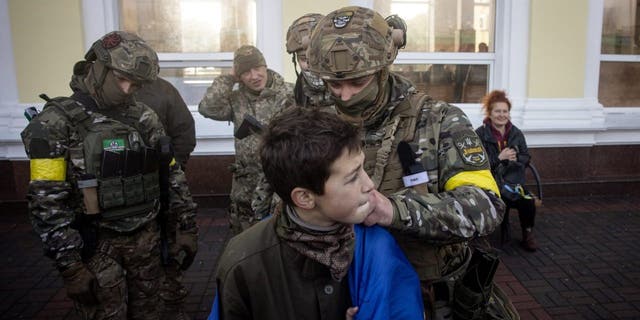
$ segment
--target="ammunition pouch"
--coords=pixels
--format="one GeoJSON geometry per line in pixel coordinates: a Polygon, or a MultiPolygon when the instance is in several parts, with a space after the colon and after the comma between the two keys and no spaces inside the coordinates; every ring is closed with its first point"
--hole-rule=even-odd
{"type": "Polygon", "coordinates": [[[99,201],[101,209],[108,209],[123,206],[125,202],[123,194],[123,188],[120,176],[108,178],[98,179],[99,189],[99,201]]]}
{"type": "Polygon", "coordinates": [[[498,256],[494,253],[492,253],[476,248],[473,253],[471,259],[464,275],[460,280],[455,283],[453,302],[453,319],[485,319],[485,317],[492,293],[493,285],[493,280],[499,261],[498,256]]]}
{"type": "Polygon", "coordinates": [[[430,282],[430,290],[431,292],[430,301],[425,301],[425,309],[431,317],[427,318],[442,319],[451,319],[452,314],[453,302],[455,298],[456,291],[455,290],[457,284],[464,278],[471,260],[471,255],[469,252],[468,247],[464,246],[463,261],[456,269],[443,275],[437,280],[430,282]]]}
{"type": "Polygon", "coordinates": [[[160,183],[158,173],[158,158],[144,159],[143,153],[125,150],[123,160],[119,158],[122,154],[104,152],[101,167],[101,176],[98,180],[98,197],[103,219],[112,220],[140,214],[152,210],[154,203],[160,196],[160,183]],[[120,169],[123,165],[124,171],[120,169]],[[124,162],[122,166],[119,162],[124,162]]]}
{"type": "Polygon", "coordinates": [[[453,319],[469,319],[467,320],[476,319],[483,319],[491,293],[492,285],[484,287],[478,292],[462,284],[462,282],[458,282],[455,287],[454,296],[455,296],[453,308],[453,319]]]}
{"type": "Polygon", "coordinates": [[[157,172],[145,173],[147,174],[142,175],[142,181],[144,189],[144,201],[148,202],[159,198],[160,194],[159,176],[157,172]]]}

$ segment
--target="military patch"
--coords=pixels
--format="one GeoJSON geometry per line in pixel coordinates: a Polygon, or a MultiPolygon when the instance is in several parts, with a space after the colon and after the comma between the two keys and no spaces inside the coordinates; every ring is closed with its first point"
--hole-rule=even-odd
{"type": "Polygon", "coordinates": [[[454,143],[464,162],[470,165],[477,166],[481,166],[485,164],[487,160],[487,156],[482,147],[481,140],[475,135],[471,133],[465,132],[461,132],[453,135],[453,139],[454,143]]]}
{"type": "Polygon", "coordinates": [[[125,147],[125,143],[124,139],[104,139],[102,144],[103,146],[103,150],[116,152],[120,152],[124,151],[125,147]]]}
{"type": "Polygon", "coordinates": [[[113,32],[104,37],[102,40],[102,47],[106,49],[110,49],[115,47],[120,44],[121,40],[122,40],[120,36],[117,33],[113,32]]]}
{"type": "Polygon", "coordinates": [[[334,17],[333,20],[334,26],[339,29],[343,28],[348,25],[354,13],[353,11],[349,11],[347,12],[342,13],[339,15],[334,17]]]}

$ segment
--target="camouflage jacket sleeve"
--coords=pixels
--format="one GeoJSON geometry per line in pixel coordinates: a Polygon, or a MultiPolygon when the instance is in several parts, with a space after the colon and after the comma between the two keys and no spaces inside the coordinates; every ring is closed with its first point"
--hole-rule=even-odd
{"type": "Polygon", "coordinates": [[[203,98],[199,104],[198,111],[205,117],[216,120],[227,121],[233,121],[233,111],[231,103],[234,86],[236,82],[233,76],[229,75],[221,75],[214,79],[211,86],[207,90],[203,98]]]}
{"type": "Polygon", "coordinates": [[[176,159],[178,161],[183,165],[185,165],[191,153],[194,149],[196,144],[195,123],[192,115],[186,104],[175,88],[174,89],[174,93],[172,94],[171,113],[167,120],[167,129],[168,133],[171,137],[174,148],[176,159]]]}
{"type": "Polygon", "coordinates": [[[196,215],[197,209],[197,205],[193,200],[187,183],[186,176],[179,166],[172,166],[170,173],[170,190],[169,197],[171,213],[175,215],[180,230],[187,231],[193,231],[197,232],[196,215]]]}
{"type": "Polygon", "coordinates": [[[21,133],[26,152],[31,162],[31,177],[28,187],[27,195],[30,217],[34,230],[43,243],[45,254],[55,260],[57,268],[65,268],[73,263],[81,260],[80,255],[83,243],[78,231],[72,227],[76,217],[76,212],[81,200],[72,187],[69,159],[69,152],[68,148],[74,138],[69,135],[69,126],[64,116],[56,112],[54,108],[48,108],[39,114],[21,133]]]}
{"type": "Polygon", "coordinates": [[[498,196],[498,188],[491,174],[488,159],[466,115],[459,108],[442,103],[430,101],[431,105],[424,114],[418,125],[416,133],[422,153],[420,157],[429,177],[428,187],[429,193],[424,194],[410,188],[402,190],[391,196],[394,212],[392,228],[423,238],[428,242],[449,243],[464,241],[492,233],[502,220],[506,206],[498,196]]]}
{"type": "MultiPolygon", "coordinates": [[[[184,171],[177,165],[170,166],[169,183],[170,187],[169,194],[169,209],[171,214],[176,217],[176,221],[182,230],[195,230],[196,226],[196,222],[195,218],[197,209],[197,205],[193,202],[184,171]]],[[[143,110],[141,118],[142,127],[150,145],[155,146],[159,137],[165,135],[165,132],[157,114],[148,107],[143,105],[143,110]]]]}
{"type": "Polygon", "coordinates": [[[191,112],[177,89],[171,83],[159,77],[157,80],[144,86],[136,92],[136,100],[145,104],[157,113],[165,129],[167,135],[171,136],[171,141],[174,149],[176,160],[184,165],[187,161],[196,144],[195,129],[195,124],[191,112]]]}
{"type": "Polygon", "coordinates": [[[275,194],[273,189],[266,179],[264,175],[261,170],[255,191],[252,195],[251,206],[257,221],[261,220],[274,212],[276,205],[280,202],[280,198],[275,194]]]}

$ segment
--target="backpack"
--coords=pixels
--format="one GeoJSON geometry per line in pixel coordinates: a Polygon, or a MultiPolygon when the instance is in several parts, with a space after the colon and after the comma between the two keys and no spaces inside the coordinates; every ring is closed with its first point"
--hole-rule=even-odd
{"type": "Polygon", "coordinates": [[[532,199],[529,193],[525,188],[525,171],[526,167],[522,163],[515,161],[510,161],[506,164],[500,164],[497,169],[496,181],[500,189],[501,198],[514,202],[522,198],[532,199]]]}

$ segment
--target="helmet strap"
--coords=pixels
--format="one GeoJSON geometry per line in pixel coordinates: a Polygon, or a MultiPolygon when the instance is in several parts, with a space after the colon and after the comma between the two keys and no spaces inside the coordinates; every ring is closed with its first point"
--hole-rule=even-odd
{"type": "Polygon", "coordinates": [[[296,52],[293,52],[292,55],[292,61],[294,66],[294,70],[296,74],[296,78],[300,77],[299,76],[299,73],[297,67],[297,56],[296,52]]]}

